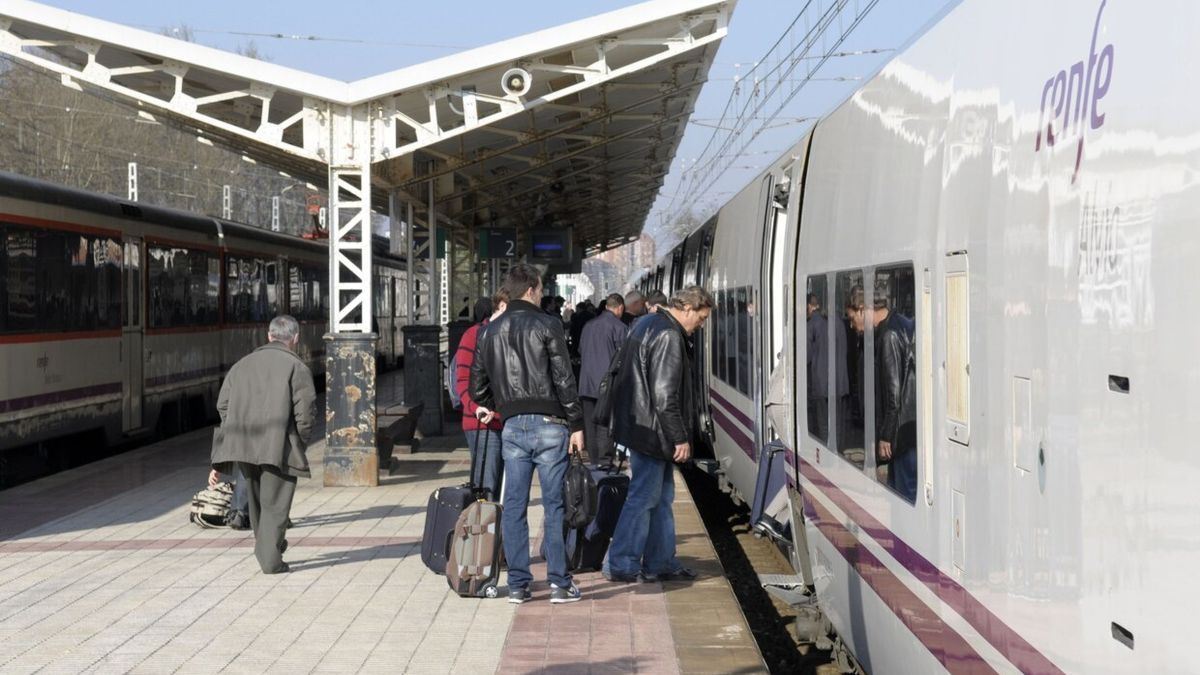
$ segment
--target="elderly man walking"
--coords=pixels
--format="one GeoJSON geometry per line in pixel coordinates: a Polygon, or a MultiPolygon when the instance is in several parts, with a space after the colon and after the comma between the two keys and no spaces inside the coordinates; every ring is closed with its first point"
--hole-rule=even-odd
{"type": "Polygon", "coordinates": [[[230,474],[235,464],[248,484],[250,525],[256,537],[255,554],[264,574],[286,573],[291,569],[281,558],[288,545],[284,537],[298,476],[311,476],[305,453],[315,417],[315,389],[311,372],[295,353],[299,338],[299,324],[292,316],[282,315],[271,320],[268,331],[268,342],[234,364],[224,380],[217,402],[221,423],[214,436],[211,461],[214,470],[230,474]]]}
{"type": "Polygon", "coordinates": [[[630,335],[628,347],[612,386],[612,435],[618,446],[630,450],[631,484],[603,569],[604,576],[613,581],[661,580],[694,578],[695,572],[684,567],[676,556],[675,526],[672,509],[674,493],[674,463],[685,463],[692,455],[691,441],[698,421],[691,357],[690,336],[706,321],[714,301],[706,289],[691,285],[675,293],[665,308],[636,322],[630,335]]]}

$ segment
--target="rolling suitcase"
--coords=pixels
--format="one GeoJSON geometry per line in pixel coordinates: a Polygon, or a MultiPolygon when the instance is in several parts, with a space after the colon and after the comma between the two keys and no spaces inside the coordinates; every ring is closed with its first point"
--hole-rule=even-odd
{"type": "Polygon", "coordinates": [[[447,547],[448,557],[445,572],[449,586],[462,597],[479,597],[494,598],[498,596],[499,577],[503,555],[501,521],[503,509],[500,504],[480,499],[468,505],[458,519],[447,547]]]}
{"type": "Polygon", "coordinates": [[[630,478],[621,472],[622,466],[620,462],[612,469],[598,469],[593,473],[597,487],[597,505],[595,518],[584,528],[570,532],[567,539],[568,567],[574,571],[591,571],[600,569],[616,527],[629,490],[630,478]]]}
{"type": "MultiPolygon", "coordinates": [[[[421,558],[425,565],[432,571],[438,574],[445,574],[448,553],[447,547],[460,516],[467,507],[481,498],[487,493],[475,482],[476,454],[474,447],[472,451],[471,470],[469,481],[457,486],[439,488],[430,495],[427,505],[424,530],[421,547],[421,558]]],[[[487,445],[485,441],[485,453],[487,445]]]]}

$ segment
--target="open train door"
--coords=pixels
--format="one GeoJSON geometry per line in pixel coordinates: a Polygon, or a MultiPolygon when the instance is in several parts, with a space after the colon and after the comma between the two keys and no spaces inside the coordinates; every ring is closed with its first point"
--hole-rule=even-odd
{"type": "Polygon", "coordinates": [[[122,429],[127,435],[143,428],[143,400],[144,396],[143,325],[144,310],[141,267],[143,256],[141,238],[127,236],[124,240],[123,296],[121,357],[123,366],[122,413],[122,429]]]}

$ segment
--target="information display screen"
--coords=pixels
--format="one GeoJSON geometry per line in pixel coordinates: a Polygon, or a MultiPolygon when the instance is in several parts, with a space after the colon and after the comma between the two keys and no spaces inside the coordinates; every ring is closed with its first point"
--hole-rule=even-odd
{"type": "Polygon", "coordinates": [[[569,262],[572,256],[571,241],[571,235],[570,230],[564,231],[536,231],[530,233],[530,243],[529,258],[536,262],[552,263],[569,262]]]}

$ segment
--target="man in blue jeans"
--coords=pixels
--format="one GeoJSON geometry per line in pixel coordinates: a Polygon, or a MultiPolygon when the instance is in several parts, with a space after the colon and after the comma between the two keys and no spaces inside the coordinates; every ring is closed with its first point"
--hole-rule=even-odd
{"type": "Polygon", "coordinates": [[[691,443],[697,422],[690,336],[704,323],[711,311],[713,299],[703,287],[689,286],[675,293],[666,307],[637,321],[630,334],[626,354],[617,371],[610,391],[612,436],[618,446],[630,450],[631,484],[602,571],[610,581],[690,579],[696,576],[677,559],[672,503],[674,496],[674,464],[688,462],[692,453],[691,443]]]}
{"type": "Polygon", "coordinates": [[[544,514],[544,538],[551,603],[577,602],[582,596],[568,573],[563,529],[563,484],[568,461],[568,442],[572,452],[583,452],[583,416],[561,320],[542,311],[537,304],[542,294],[541,272],[534,266],[519,263],[508,272],[503,284],[510,298],[506,312],[480,330],[470,373],[470,398],[477,403],[476,418],[487,425],[498,411],[504,420],[502,439],[505,493],[503,502],[502,535],[508,570],[509,602],[520,604],[532,598],[527,510],[534,468],[538,471],[544,514]]]}

